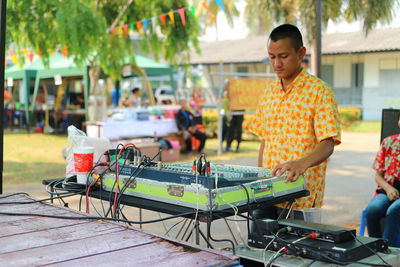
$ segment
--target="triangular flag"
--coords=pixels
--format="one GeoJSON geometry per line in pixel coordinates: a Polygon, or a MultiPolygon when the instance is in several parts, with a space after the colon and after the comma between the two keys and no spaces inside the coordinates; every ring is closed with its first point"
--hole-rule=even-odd
{"type": "Polygon", "coordinates": [[[146,32],[148,29],[148,19],[144,19],[143,21],[143,25],[146,32]]]}
{"type": "Polygon", "coordinates": [[[222,0],[215,0],[215,1],[217,4],[222,10],[223,11],[225,12],[224,4],[223,4],[222,0]]]}
{"type": "Polygon", "coordinates": [[[54,51],[54,49],[49,49],[51,48],[47,49],[47,50],[51,57],[52,55],[53,57],[54,51]]]}
{"type": "Polygon", "coordinates": [[[39,49],[37,52],[37,53],[41,58],[42,56],[42,51],[39,49]]]}
{"type": "Polygon", "coordinates": [[[173,11],[170,11],[169,13],[168,11],[168,15],[171,21],[173,26],[175,26],[174,12],[173,11]]]}
{"type": "Polygon", "coordinates": [[[130,23],[129,26],[130,29],[133,30],[135,29],[135,23],[130,23]]]}
{"type": "Polygon", "coordinates": [[[181,20],[182,24],[185,28],[186,24],[185,16],[185,12],[184,8],[181,8],[179,9],[178,10],[181,20]]]}
{"type": "Polygon", "coordinates": [[[125,24],[122,26],[125,38],[128,38],[128,24],[125,24]]]}
{"type": "Polygon", "coordinates": [[[122,26],[118,26],[117,29],[117,34],[120,35],[118,36],[123,35],[123,31],[122,26]]]}
{"type": "Polygon", "coordinates": [[[62,50],[62,54],[64,57],[68,57],[68,46],[64,46],[62,50]]]}
{"type": "Polygon", "coordinates": [[[18,62],[18,57],[16,55],[12,55],[11,58],[12,61],[15,66],[18,62]]]}
{"type": "Polygon", "coordinates": [[[166,27],[166,18],[165,14],[161,14],[160,17],[160,19],[164,28],[166,27]]]}
{"type": "Polygon", "coordinates": [[[9,55],[12,56],[14,55],[14,50],[8,50],[9,55]]]}
{"type": "Polygon", "coordinates": [[[208,12],[208,3],[206,1],[202,1],[202,3],[201,3],[203,8],[207,10],[208,12]]]}
{"type": "Polygon", "coordinates": [[[24,47],[23,52],[25,56],[25,58],[28,58],[29,52],[29,51],[26,47],[25,49],[24,47]]]}
{"type": "Polygon", "coordinates": [[[113,28],[111,31],[114,36],[115,36],[117,32],[116,33],[116,28],[113,28]]]}
{"type": "Polygon", "coordinates": [[[137,31],[141,31],[142,25],[142,21],[137,21],[136,24],[136,28],[139,30],[137,31]]]}
{"type": "Polygon", "coordinates": [[[32,63],[33,62],[34,54],[32,53],[31,52],[28,56],[30,63],[32,63]]]}
{"type": "Polygon", "coordinates": [[[191,6],[190,9],[191,12],[194,17],[195,15],[195,6],[191,6]]]}

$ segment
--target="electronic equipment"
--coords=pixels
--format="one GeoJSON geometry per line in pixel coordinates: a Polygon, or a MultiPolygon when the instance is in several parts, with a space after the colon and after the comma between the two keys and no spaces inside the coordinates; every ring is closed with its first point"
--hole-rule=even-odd
{"type": "MultiPolygon", "coordinates": [[[[135,155],[133,160],[127,160],[127,164],[118,164],[119,180],[119,189],[124,188],[123,194],[135,196],[202,210],[220,210],[230,208],[234,206],[243,205],[299,192],[305,191],[305,179],[302,175],[295,182],[285,183],[285,177],[277,177],[272,175],[270,170],[264,168],[222,164],[212,164],[198,160],[194,162],[167,164],[151,162],[145,166],[139,165],[135,155]]],[[[116,175],[116,168],[112,168],[113,172],[106,173],[103,177],[102,184],[103,189],[109,191],[115,191],[116,175]]]]}
{"type": "Polygon", "coordinates": [[[265,243],[267,244],[271,243],[267,249],[277,251],[284,247],[288,248],[287,254],[325,261],[344,264],[360,260],[378,252],[386,252],[388,249],[388,244],[386,240],[382,239],[359,236],[356,239],[347,241],[340,243],[335,243],[311,239],[305,239],[294,243],[299,237],[287,233],[279,235],[279,239],[272,236],[266,237],[265,243]]]}
{"type": "Polygon", "coordinates": [[[335,243],[340,243],[346,241],[353,240],[356,235],[356,230],[332,225],[327,225],[318,223],[306,222],[301,220],[289,219],[286,219],[278,221],[280,228],[286,227],[290,226],[291,230],[286,233],[294,235],[300,237],[306,236],[312,233],[315,233],[319,235],[317,239],[335,243]]]}

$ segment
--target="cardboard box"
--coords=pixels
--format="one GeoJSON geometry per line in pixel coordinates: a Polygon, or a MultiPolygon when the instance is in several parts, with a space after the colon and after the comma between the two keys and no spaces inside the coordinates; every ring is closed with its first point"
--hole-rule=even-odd
{"type": "Polygon", "coordinates": [[[180,157],[180,147],[174,147],[176,148],[168,149],[164,149],[162,152],[162,160],[163,162],[172,161],[179,161],[180,157]]]}

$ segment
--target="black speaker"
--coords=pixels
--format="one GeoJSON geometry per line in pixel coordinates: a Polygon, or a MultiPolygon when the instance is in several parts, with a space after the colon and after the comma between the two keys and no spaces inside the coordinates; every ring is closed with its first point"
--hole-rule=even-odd
{"type": "Polygon", "coordinates": [[[392,135],[398,134],[400,133],[400,129],[398,125],[398,121],[400,116],[400,109],[383,109],[382,111],[381,132],[381,143],[384,138],[385,138],[392,135]]]}

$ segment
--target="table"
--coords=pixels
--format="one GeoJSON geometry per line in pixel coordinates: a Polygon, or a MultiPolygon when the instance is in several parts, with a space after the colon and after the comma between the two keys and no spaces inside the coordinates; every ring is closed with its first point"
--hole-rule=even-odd
{"type": "Polygon", "coordinates": [[[46,265],[69,266],[159,266],[160,262],[164,266],[238,266],[238,257],[222,251],[211,250],[146,232],[136,228],[110,221],[100,220],[77,211],[61,207],[56,207],[47,203],[18,204],[17,202],[23,202],[32,201],[30,197],[19,195],[12,196],[0,195],[0,266],[33,266],[46,265]],[[61,216],[65,218],[53,218],[42,216],[33,216],[34,213],[61,216]],[[16,216],[11,213],[25,214],[22,216],[16,216]],[[71,219],[77,216],[81,219],[71,219]]]}
{"type": "Polygon", "coordinates": [[[147,120],[123,120],[119,121],[115,120],[108,120],[104,122],[86,122],[87,135],[91,137],[106,137],[110,139],[119,139],[126,138],[143,137],[147,136],[151,137],[158,136],[167,136],[178,131],[175,120],[173,119],[151,119],[147,120]]]}
{"type": "MultiPolygon", "coordinates": [[[[211,248],[209,241],[211,239],[209,230],[211,226],[212,221],[215,220],[232,216],[235,214],[234,210],[230,208],[211,212],[207,211],[199,211],[197,216],[196,216],[193,208],[172,204],[145,198],[137,197],[129,195],[121,195],[121,204],[143,209],[174,215],[183,215],[180,217],[196,218],[195,225],[195,234],[196,244],[200,244],[200,237],[201,235],[211,248]],[[203,234],[200,230],[199,225],[200,222],[207,222],[207,233],[203,234]]],[[[282,196],[266,198],[257,202],[246,205],[237,206],[239,214],[241,213],[260,208],[265,208],[275,204],[293,200],[300,197],[308,195],[307,189],[282,196]]],[[[98,189],[94,190],[89,191],[91,197],[109,201],[111,193],[111,199],[113,199],[115,193],[98,189]]],[[[42,184],[48,184],[54,180],[44,180],[42,184]]]]}

